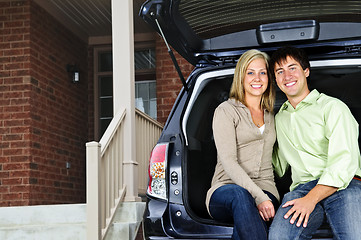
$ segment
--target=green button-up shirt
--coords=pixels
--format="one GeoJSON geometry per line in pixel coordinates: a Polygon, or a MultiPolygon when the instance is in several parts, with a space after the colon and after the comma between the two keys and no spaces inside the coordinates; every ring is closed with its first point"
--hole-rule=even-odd
{"type": "Polygon", "coordinates": [[[318,184],[336,187],[340,190],[346,188],[355,175],[361,176],[360,163],[360,153],[358,143],[358,124],[351,113],[349,109],[342,101],[324,94],[320,94],[317,90],[313,90],[309,95],[294,108],[288,101],[283,104],[275,118],[276,125],[277,141],[273,155],[273,162],[276,172],[279,176],[283,176],[288,166],[291,166],[292,179],[291,191],[298,185],[314,180],[319,179],[318,184]]]}

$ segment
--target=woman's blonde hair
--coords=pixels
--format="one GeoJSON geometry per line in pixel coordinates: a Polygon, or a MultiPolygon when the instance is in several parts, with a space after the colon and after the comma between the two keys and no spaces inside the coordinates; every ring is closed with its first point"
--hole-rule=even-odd
{"type": "Polygon", "coordinates": [[[245,99],[244,80],[247,69],[250,63],[254,60],[259,58],[264,59],[266,64],[267,70],[268,81],[268,85],[266,90],[263,94],[261,100],[261,108],[272,112],[275,100],[275,88],[270,76],[268,63],[269,61],[269,56],[265,53],[258,50],[253,49],[244,53],[240,58],[236,66],[232,85],[231,86],[230,93],[229,97],[239,101],[246,105],[245,99]]]}

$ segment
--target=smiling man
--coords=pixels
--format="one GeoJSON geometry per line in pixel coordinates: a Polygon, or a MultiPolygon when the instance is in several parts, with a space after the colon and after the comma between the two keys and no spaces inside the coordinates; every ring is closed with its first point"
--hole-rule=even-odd
{"type": "Polygon", "coordinates": [[[310,74],[310,66],[307,55],[303,50],[291,47],[285,47],[277,50],[272,56],[269,69],[273,73],[278,86],[286,95],[288,99],[281,107],[275,118],[276,123],[277,143],[274,150],[273,163],[277,174],[282,177],[288,167],[291,167],[292,179],[291,191],[285,195],[271,226],[269,239],[275,240],[286,239],[310,239],[326,218],[336,239],[361,239],[361,223],[358,219],[361,215],[361,181],[357,179],[361,176],[360,163],[360,155],[358,143],[358,124],[345,104],[337,99],[320,93],[316,90],[309,91],[307,80],[310,74]]]}

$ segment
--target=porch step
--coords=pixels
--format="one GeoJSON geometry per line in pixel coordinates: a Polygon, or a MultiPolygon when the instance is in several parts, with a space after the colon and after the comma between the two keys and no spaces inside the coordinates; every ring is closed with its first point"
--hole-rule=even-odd
{"type": "Polygon", "coordinates": [[[86,226],[85,222],[86,218],[86,204],[68,204],[66,205],[52,205],[13,207],[0,207],[0,239],[13,240],[23,239],[28,240],[40,240],[44,239],[61,240],[82,240],[86,239],[86,226]]]}
{"type": "Polygon", "coordinates": [[[104,240],[135,240],[138,229],[142,220],[145,207],[145,202],[125,202],[120,204],[122,205],[117,209],[114,217],[113,222],[104,240]]]}
{"type": "MultiPolygon", "coordinates": [[[[10,207],[0,207],[0,239],[13,240],[50,240],[86,240],[86,204],[65,204],[63,205],[50,205],[32,206],[10,207]]],[[[115,216],[105,239],[110,240],[116,239],[119,240],[134,240],[142,219],[145,208],[145,203],[141,202],[128,202],[122,203],[116,211],[115,216]]]]}

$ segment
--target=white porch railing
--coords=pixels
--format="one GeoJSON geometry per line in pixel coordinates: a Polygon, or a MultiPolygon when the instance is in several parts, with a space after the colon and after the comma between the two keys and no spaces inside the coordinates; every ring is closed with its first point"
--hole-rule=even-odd
{"type": "MultiPolygon", "coordinates": [[[[99,143],[97,142],[90,142],[86,144],[87,182],[87,240],[99,240],[104,238],[108,230],[118,204],[123,201],[126,189],[123,179],[123,144],[125,140],[122,121],[126,116],[126,111],[122,110],[114,117],[99,143]]],[[[158,139],[162,130],[162,125],[145,114],[136,109],[136,143],[139,178],[137,180],[135,175],[133,181],[138,183],[138,193],[145,193],[147,182],[147,169],[150,152],[158,139]]]]}

